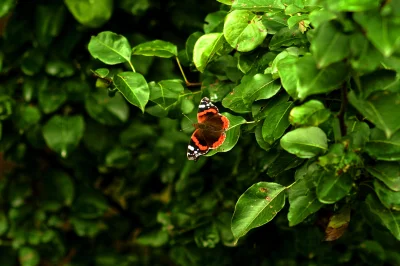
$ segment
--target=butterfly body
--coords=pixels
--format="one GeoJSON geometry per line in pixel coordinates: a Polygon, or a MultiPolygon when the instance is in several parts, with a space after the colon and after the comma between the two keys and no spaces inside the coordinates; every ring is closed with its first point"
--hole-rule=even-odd
{"type": "Polygon", "coordinates": [[[208,153],[210,149],[215,149],[222,145],[226,137],[225,131],[229,128],[229,122],[228,118],[220,114],[218,108],[214,105],[211,102],[206,96],[200,102],[197,117],[198,123],[194,124],[195,130],[191,137],[190,142],[188,146],[187,156],[189,160],[197,160],[199,156],[204,155],[208,153]]]}

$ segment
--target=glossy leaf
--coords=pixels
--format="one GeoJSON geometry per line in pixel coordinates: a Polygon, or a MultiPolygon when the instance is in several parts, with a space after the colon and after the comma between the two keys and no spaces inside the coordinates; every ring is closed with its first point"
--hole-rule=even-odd
{"type": "Polygon", "coordinates": [[[298,98],[297,93],[296,86],[297,88],[297,79],[296,68],[295,64],[298,60],[298,57],[290,55],[288,55],[288,56],[284,58],[277,63],[277,68],[281,82],[283,87],[289,95],[295,99],[297,99],[298,98]]]}
{"type": "Polygon", "coordinates": [[[234,0],[232,4],[232,9],[243,10],[248,10],[256,12],[260,12],[265,11],[263,12],[269,11],[272,9],[283,9],[286,7],[280,2],[282,1],[270,0],[234,0]]]}
{"type": "Polygon", "coordinates": [[[101,26],[110,19],[113,12],[113,0],[99,0],[95,2],[90,1],[86,0],[83,1],[79,0],[65,0],[65,3],[69,10],[78,22],[86,26],[90,27],[97,28],[101,26]]]}
{"type": "Polygon", "coordinates": [[[131,54],[131,49],[130,45],[128,41],[124,36],[116,34],[109,31],[105,31],[100,33],[96,36],[92,36],[89,43],[88,48],[91,55],[95,58],[101,61],[106,64],[113,65],[125,62],[130,62],[131,54]]]}
{"type": "Polygon", "coordinates": [[[348,56],[350,52],[348,48],[350,38],[341,31],[334,23],[330,22],[326,22],[318,27],[315,33],[313,41],[311,44],[311,50],[316,60],[318,68],[323,68],[331,64],[342,60],[348,56]]]}
{"type": "Polygon", "coordinates": [[[397,240],[400,240],[400,212],[396,211],[393,211],[386,208],[382,205],[377,198],[371,195],[368,195],[366,199],[366,203],[368,207],[370,212],[374,214],[379,218],[381,223],[390,231],[397,240]]]}
{"type": "Polygon", "coordinates": [[[318,127],[308,127],[304,128],[299,128],[294,130],[287,133],[281,138],[280,143],[283,148],[290,153],[294,154],[301,158],[311,158],[317,155],[326,151],[328,147],[326,134],[318,127]]]}
{"type": "Polygon", "coordinates": [[[246,87],[244,84],[252,77],[247,76],[243,76],[242,83],[235,87],[222,101],[222,105],[226,108],[228,108],[233,111],[237,113],[247,113],[251,112],[250,106],[244,102],[243,95],[243,93],[246,87]]]}
{"type": "Polygon", "coordinates": [[[274,35],[270,41],[269,46],[270,50],[277,50],[281,48],[282,47],[287,47],[299,45],[306,43],[306,39],[305,35],[301,33],[298,29],[294,28],[291,29],[284,27],[275,34],[274,35]]]}
{"type": "Polygon", "coordinates": [[[303,104],[295,107],[290,110],[289,120],[292,125],[314,126],[318,126],[320,124],[324,122],[328,119],[330,115],[330,111],[319,101],[315,100],[310,100],[303,104]]]}
{"type": "Polygon", "coordinates": [[[248,11],[240,10],[235,10],[230,13],[226,17],[224,26],[223,33],[227,41],[231,46],[239,51],[243,52],[247,52],[253,50],[262,43],[266,36],[267,32],[259,17],[253,13],[248,11]]]}
{"type": "Polygon", "coordinates": [[[150,94],[150,90],[148,85],[145,79],[141,74],[133,72],[123,72],[116,75],[113,80],[115,86],[130,103],[140,108],[144,113],[144,109],[149,99],[150,94]]]}
{"type": "Polygon", "coordinates": [[[255,74],[252,78],[241,84],[241,85],[245,87],[242,95],[244,103],[248,104],[254,101],[264,99],[268,99],[272,97],[277,94],[281,87],[279,82],[273,80],[272,76],[268,74],[255,74]]]}
{"type": "Polygon", "coordinates": [[[397,131],[391,138],[387,139],[384,132],[374,127],[371,132],[370,140],[366,144],[365,151],[371,156],[379,160],[390,161],[395,161],[400,160],[400,131],[397,131]]]}
{"type": "Polygon", "coordinates": [[[377,164],[369,166],[366,167],[366,170],[375,177],[381,181],[389,188],[394,191],[400,192],[400,164],[397,162],[378,162],[377,164]]]}
{"type": "Polygon", "coordinates": [[[339,1],[332,2],[330,6],[330,9],[338,11],[358,12],[362,11],[366,11],[366,10],[378,8],[380,3],[378,0],[350,0],[337,0],[339,1]]]}
{"type": "Polygon", "coordinates": [[[354,92],[350,92],[348,96],[350,103],[362,114],[369,120],[375,124],[377,128],[383,130],[389,139],[394,133],[400,129],[400,125],[398,119],[400,115],[400,93],[392,93],[385,91],[379,91],[372,94],[365,100],[363,100],[357,97],[354,92]]]}
{"type": "Polygon", "coordinates": [[[43,128],[43,136],[46,142],[50,149],[59,154],[64,158],[68,156],[78,145],[80,141],[83,136],[85,124],[82,116],[70,116],[70,117],[55,115],[49,120],[43,128]]]}
{"type": "Polygon", "coordinates": [[[285,205],[285,187],[276,183],[260,182],[253,185],[242,194],[237,201],[232,219],[232,231],[235,238],[238,239],[246,234],[250,230],[267,223],[273,219],[276,215],[285,205]]]}
{"type": "Polygon", "coordinates": [[[310,95],[330,92],[331,91],[339,88],[342,83],[348,74],[346,65],[343,63],[338,63],[332,64],[327,67],[322,69],[318,69],[315,61],[310,55],[306,55],[298,60],[295,66],[296,71],[298,79],[297,88],[298,95],[300,99],[303,99],[310,95]]]}
{"type": "Polygon", "coordinates": [[[164,80],[157,83],[153,82],[149,83],[150,91],[150,100],[156,103],[163,108],[166,109],[168,108],[178,101],[179,95],[184,91],[184,87],[182,85],[180,81],[174,80],[164,80]]]}
{"type": "Polygon", "coordinates": [[[398,191],[393,191],[391,190],[386,186],[377,180],[375,180],[374,183],[374,188],[377,195],[381,202],[386,208],[391,209],[396,211],[400,211],[400,192],[398,191]]]}
{"type": "Polygon", "coordinates": [[[224,37],[222,33],[211,33],[201,36],[196,42],[193,52],[193,61],[197,69],[201,72],[203,72],[210,61],[217,51],[221,49],[225,41],[224,37]]]}
{"type": "Polygon", "coordinates": [[[132,48],[132,54],[137,55],[151,56],[155,56],[164,58],[168,58],[179,55],[178,54],[176,45],[172,44],[172,43],[160,40],[155,40],[148,42],[142,43],[132,48]]]}
{"type": "Polygon", "coordinates": [[[239,116],[235,116],[228,113],[221,113],[224,115],[228,118],[230,123],[228,129],[226,133],[226,138],[224,142],[221,146],[216,149],[212,150],[204,156],[209,156],[213,155],[218,152],[227,152],[231,150],[235,146],[239,139],[240,135],[241,129],[240,130],[241,125],[246,123],[246,121],[243,117],[239,116]]]}
{"type": "Polygon", "coordinates": [[[317,190],[316,190],[319,201],[325,204],[331,204],[336,202],[346,196],[350,191],[352,187],[352,179],[351,175],[347,173],[341,174],[337,174],[333,171],[324,171],[321,175],[317,186],[317,190]]]}
{"type": "Polygon", "coordinates": [[[290,124],[288,119],[290,111],[293,105],[293,102],[285,102],[274,106],[270,109],[265,118],[262,129],[262,134],[263,138],[267,143],[271,144],[277,140],[283,135],[285,131],[289,126],[290,124]]]}
{"type": "Polygon", "coordinates": [[[323,205],[318,199],[315,193],[316,192],[309,192],[308,194],[301,196],[295,198],[295,199],[291,200],[288,215],[289,226],[294,226],[300,223],[311,214],[312,214],[318,211],[323,205]]]}

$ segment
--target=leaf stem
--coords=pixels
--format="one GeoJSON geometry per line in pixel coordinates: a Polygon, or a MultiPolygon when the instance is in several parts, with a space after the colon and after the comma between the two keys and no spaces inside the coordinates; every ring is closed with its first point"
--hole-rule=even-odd
{"type": "Polygon", "coordinates": [[[184,73],[183,69],[181,65],[178,57],[175,57],[176,60],[180,70],[185,82],[187,87],[190,87],[201,86],[201,85],[200,81],[199,83],[192,83],[188,81],[184,73]]]}
{"type": "Polygon", "coordinates": [[[136,73],[136,71],[133,65],[130,60],[128,62],[130,66],[132,69],[132,71],[136,73]]]}
{"type": "Polygon", "coordinates": [[[291,188],[292,186],[298,182],[298,180],[295,181],[291,184],[285,187],[286,190],[287,188],[287,190],[291,188]]]}

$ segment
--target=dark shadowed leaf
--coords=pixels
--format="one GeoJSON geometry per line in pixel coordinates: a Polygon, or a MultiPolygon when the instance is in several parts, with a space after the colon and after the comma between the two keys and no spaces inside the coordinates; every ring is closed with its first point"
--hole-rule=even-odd
{"type": "Polygon", "coordinates": [[[280,138],[284,134],[285,130],[289,127],[290,123],[288,119],[290,111],[293,105],[293,102],[284,102],[274,106],[268,111],[263,124],[262,130],[262,134],[265,141],[271,144],[280,138]]]}
{"type": "Polygon", "coordinates": [[[391,138],[387,139],[384,132],[377,128],[373,128],[371,132],[370,140],[366,144],[365,151],[371,156],[379,160],[390,161],[395,161],[400,160],[400,131],[397,131],[391,138]]]}
{"type": "Polygon", "coordinates": [[[301,33],[297,28],[293,28],[291,29],[284,27],[275,34],[272,38],[269,44],[269,48],[272,50],[278,50],[282,47],[286,47],[295,46],[306,43],[307,42],[306,35],[301,33]]]}
{"type": "Polygon", "coordinates": [[[377,178],[384,183],[388,187],[394,191],[400,192],[400,164],[397,162],[378,162],[377,164],[369,166],[366,167],[367,171],[375,177],[377,178]]]}
{"type": "Polygon", "coordinates": [[[396,211],[390,210],[384,207],[375,196],[371,195],[368,195],[366,199],[366,203],[371,213],[375,214],[379,218],[381,222],[393,235],[397,240],[400,240],[400,212],[396,211]]]}
{"type": "Polygon", "coordinates": [[[372,94],[365,100],[358,98],[353,91],[348,94],[350,103],[362,114],[369,120],[375,124],[377,128],[385,131],[387,138],[390,138],[396,131],[400,129],[400,124],[398,118],[400,115],[400,93],[394,93],[387,91],[379,91],[372,94]]]}
{"type": "Polygon", "coordinates": [[[400,192],[391,190],[386,186],[376,179],[374,182],[374,188],[377,195],[381,202],[386,208],[391,209],[395,211],[400,211],[400,192]]]}
{"type": "Polygon", "coordinates": [[[352,187],[352,177],[349,173],[340,174],[336,174],[335,171],[322,171],[316,190],[319,201],[326,204],[331,204],[336,202],[345,196],[349,193],[352,187]]]}
{"type": "Polygon", "coordinates": [[[329,222],[325,230],[325,241],[333,241],[339,239],[345,232],[346,231],[350,221],[350,210],[351,212],[350,206],[346,205],[336,213],[330,217],[329,222]]]}

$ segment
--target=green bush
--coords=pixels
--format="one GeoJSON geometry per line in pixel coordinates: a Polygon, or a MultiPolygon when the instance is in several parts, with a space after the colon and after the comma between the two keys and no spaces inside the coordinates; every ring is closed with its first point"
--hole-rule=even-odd
{"type": "Polygon", "coordinates": [[[0,4],[0,266],[71,265],[327,265],[400,265],[400,41],[400,1],[371,0],[220,0],[216,1],[114,0],[17,1],[3,0],[0,4]],[[200,99],[207,95],[230,121],[225,142],[195,162],[187,160],[186,154],[200,99]]]}

